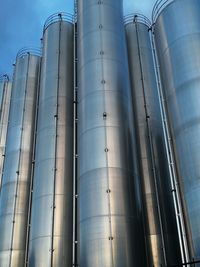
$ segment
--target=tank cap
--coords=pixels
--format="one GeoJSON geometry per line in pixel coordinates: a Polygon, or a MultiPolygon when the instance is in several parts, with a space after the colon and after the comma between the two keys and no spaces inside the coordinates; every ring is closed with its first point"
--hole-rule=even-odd
{"type": "Polygon", "coordinates": [[[154,24],[160,14],[165,8],[166,7],[171,3],[175,1],[173,0],[157,0],[154,5],[153,7],[152,16],[152,20],[153,24],[154,24]]]}
{"type": "Polygon", "coordinates": [[[16,58],[20,58],[25,56],[28,55],[32,55],[39,56],[40,58],[41,54],[41,50],[40,48],[32,47],[25,47],[21,49],[20,49],[17,54],[16,58]]]}
{"type": "Polygon", "coordinates": [[[0,77],[0,82],[5,82],[9,81],[9,76],[6,74],[1,74],[0,77]]]}
{"type": "Polygon", "coordinates": [[[72,23],[74,23],[74,16],[72,14],[64,12],[58,12],[56,13],[55,13],[50,16],[49,16],[45,22],[43,29],[43,32],[52,24],[59,21],[64,21],[72,23]]]}
{"type": "Polygon", "coordinates": [[[129,14],[125,16],[124,17],[124,24],[126,25],[132,23],[137,23],[137,22],[145,25],[149,27],[150,29],[151,25],[151,21],[145,16],[139,13],[132,13],[134,14],[129,14]]]}

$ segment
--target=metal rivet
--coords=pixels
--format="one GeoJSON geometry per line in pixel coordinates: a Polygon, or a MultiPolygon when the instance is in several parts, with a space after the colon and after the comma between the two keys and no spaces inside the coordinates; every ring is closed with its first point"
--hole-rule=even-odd
{"type": "Polygon", "coordinates": [[[107,115],[107,113],[105,111],[103,114],[103,119],[106,119],[107,115]]]}
{"type": "Polygon", "coordinates": [[[112,191],[109,189],[107,189],[106,192],[109,193],[112,191]]]}
{"type": "Polygon", "coordinates": [[[107,152],[108,152],[108,148],[105,148],[104,151],[107,152]]]}

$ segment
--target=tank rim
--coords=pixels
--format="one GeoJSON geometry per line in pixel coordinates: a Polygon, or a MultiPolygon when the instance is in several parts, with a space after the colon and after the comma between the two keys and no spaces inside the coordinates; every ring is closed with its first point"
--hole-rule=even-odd
{"type": "Polygon", "coordinates": [[[152,14],[152,22],[155,23],[158,17],[161,13],[167,6],[173,2],[175,1],[173,0],[157,0],[154,5],[153,7],[152,14]]]}
{"type": "Polygon", "coordinates": [[[40,57],[41,55],[41,50],[40,48],[32,47],[23,47],[25,48],[20,49],[17,54],[16,58],[20,58],[27,55],[31,55],[38,56],[40,57]]]}
{"type": "Polygon", "coordinates": [[[138,13],[132,13],[134,14],[129,14],[125,16],[124,17],[124,25],[131,24],[129,23],[134,23],[136,22],[141,23],[149,27],[150,29],[151,25],[151,22],[149,18],[142,14],[138,13]]]}
{"type": "Polygon", "coordinates": [[[72,13],[62,12],[57,12],[49,16],[46,20],[44,24],[43,31],[43,32],[52,24],[59,21],[64,21],[72,23],[74,23],[74,15],[70,14],[72,13]]]}
{"type": "Polygon", "coordinates": [[[11,79],[9,79],[9,75],[5,74],[0,74],[0,82],[7,82],[11,79]]]}

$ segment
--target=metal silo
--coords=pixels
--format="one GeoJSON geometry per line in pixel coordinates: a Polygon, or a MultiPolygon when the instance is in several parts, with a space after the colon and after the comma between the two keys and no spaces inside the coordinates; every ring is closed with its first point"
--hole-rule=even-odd
{"type": "Polygon", "coordinates": [[[2,75],[4,76],[0,77],[0,191],[1,189],[1,183],[3,167],[5,155],[5,148],[7,132],[8,124],[9,113],[10,107],[11,89],[12,83],[7,75],[2,75]]]}
{"type": "Polygon", "coordinates": [[[140,14],[130,15],[125,17],[125,25],[127,41],[130,76],[133,94],[133,102],[137,141],[138,151],[140,166],[144,213],[146,241],[148,256],[148,266],[155,266],[157,267],[180,263],[180,254],[173,202],[171,187],[165,151],[162,124],[159,101],[157,90],[157,86],[151,42],[149,31],[151,23],[146,17],[140,14]]]}
{"type": "Polygon", "coordinates": [[[36,98],[38,86],[38,77],[40,62],[40,57],[37,51],[23,49],[17,55],[12,88],[12,94],[10,108],[9,120],[6,144],[6,149],[3,172],[2,182],[2,186],[0,194],[0,267],[21,267],[25,265],[26,243],[28,220],[30,187],[32,176],[32,159],[36,105],[36,98]]]}
{"type": "Polygon", "coordinates": [[[37,128],[33,191],[32,202],[31,228],[30,233],[29,255],[28,266],[32,267],[45,266],[59,267],[72,266],[72,226],[73,218],[72,214],[73,194],[73,88],[73,36],[73,16],[66,13],[57,13],[49,17],[44,25],[43,38],[43,55],[41,69],[40,87],[37,128]]]}
{"type": "Polygon", "coordinates": [[[154,36],[161,76],[163,92],[172,138],[175,157],[179,184],[178,184],[182,197],[182,203],[187,232],[187,243],[184,244],[185,251],[189,250],[189,260],[193,258],[196,260],[200,259],[200,178],[200,166],[199,162],[200,158],[200,126],[199,122],[200,116],[200,93],[199,89],[200,85],[200,22],[200,0],[186,0],[162,1],[156,3],[153,13],[154,27],[154,36]]]}
{"type": "Polygon", "coordinates": [[[141,241],[142,233],[141,209],[140,196],[136,166],[136,160],[134,139],[131,95],[130,94],[130,86],[125,36],[122,12],[122,1],[110,0],[99,1],[91,0],[80,0],[78,4],[78,128],[78,176],[79,198],[79,217],[78,221],[79,233],[79,251],[80,255],[79,262],[80,267],[140,267],[145,266],[145,254],[143,250],[141,241]]]}

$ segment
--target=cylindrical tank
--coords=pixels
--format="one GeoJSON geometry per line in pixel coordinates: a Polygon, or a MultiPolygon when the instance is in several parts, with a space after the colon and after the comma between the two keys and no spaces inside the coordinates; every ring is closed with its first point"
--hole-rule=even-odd
{"type": "Polygon", "coordinates": [[[173,141],[176,164],[183,204],[187,229],[187,235],[191,258],[200,259],[200,169],[199,165],[200,155],[200,93],[199,89],[200,85],[200,22],[200,0],[184,0],[164,1],[158,1],[155,6],[153,14],[154,23],[154,35],[161,75],[162,86],[166,103],[167,112],[173,141]]]}
{"type": "Polygon", "coordinates": [[[99,1],[93,0],[79,0],[78,5],[78,158],[79,218],[78,222],[79,232],[79,267],[139,267],[146,266],[144,253],[141,240],[143,234],[142,227],[140,195],[138,181],[138,174],[136,168],[136,161],[133,126],[132,106],[127,54],[122,12],[122,1],[110,0],[99,1]]]}
{"type": "Polygon", "coordinates": [[[140,14],[130,15],[125,18],[125,24],[128,52],[129,66],[133,96],[133,102],[135,121],[138,151],[140,166],[144,213],[144,217],[146,228],[146,235],[148,255],[148,266],[153,266],[158,267],[180,263],[180,254],[175,217],[175,212],[173,208],[173,203],[167,162],[164,150],[164,142],[159,102],[157,91],[157,87],[152,50],[151,41],[149,31],[151,23],[147,18],[140,14]]]}
{"type": "Polygon", "coordinates": [[[40,57],[37,51],[33,51],[24,49],[19,52],[16,59],[16,65],[13,78],[12,93],[8,128],[6,144],[6,149],[2,180],[2,186],[0,194],[0,267],[21,267],[25,265],[26,243],[28,220],[28,210],[29,204],[30,186],[32,175],[32,157],[36,104],[36,98],[38,86],[38,75],[40,63],[40,57]]]}
{"type": "Polygon", "coordinates": [[[12,83],[7,75],[4,75],[0,77],[0,191],[1,189],[1,184],[3,167],[5,155],[5,148],[7,132],[8,124],[9,112],[10,108],[11,90],[12,83]]]}
{"type": "Polygon", "coordinates": [[[29,250],[29,259],[28,266],[33,267],[43,266],[44,267],[59,267],[72,266],[72,226],[73,218],[72,213],[73,193],[73,98],[73,17],[65,13],[57,13],[49,17],[44,25],[43,40],[43,56],[41,68],[40,88],[38,114],[36,145],[32,204],[31,226],[29,250]]]}

